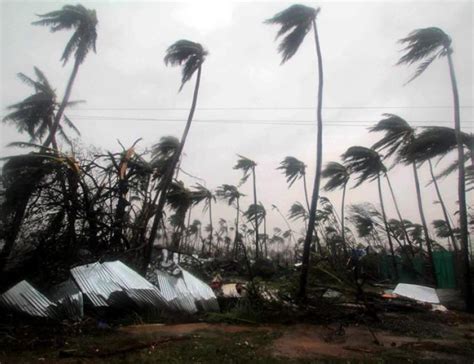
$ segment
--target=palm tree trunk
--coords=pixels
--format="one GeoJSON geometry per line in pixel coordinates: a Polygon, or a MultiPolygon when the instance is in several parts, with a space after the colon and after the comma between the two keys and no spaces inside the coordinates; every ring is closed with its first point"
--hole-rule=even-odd
{"type": "Polygon", "coordinates": [[[461,134],[460,116],[459,97],[456,78],[452,58],[452,50],[448,49],[447,55],[453,95],[454,113],[454,126],[457,144],[458,158],[458,194],[460,218],[460,231],[464,273],[464,290],[466,309],[470,312],[474,312],[474,298],[473,296],[470,269],[468,242],[468,234],[467,213],[465,189],[465,176],[464,155],[463,144],[461,134]]]}
{"type": "Polygon", "coordinates": [[[391,194],[397,214],[398,217],[400,221],[404,234],[406,241],[408,244],[412,258],[414,255],[414,253],[412,244],[405,226],[405,223],[401,215],[397,201],[387,172],[384,173],[386,179],[388,183],[391,194]]]}
{"type": "Polygon", "coordinates": [[[451,225],[449,216],[443,199],[441,195],[441,194],[437,180],[434,174],[432,163],[430,159],[428,160],[429,164],[431,177],[437,194],[438,200],[441,206],[443,214],[449,233],[453,248],[457,253],[458,249],[456,241],[451,225]]]}
{"type": "Polygon", "coordinates": [[[177,151],[174,153],[172,161],[164,175],[160,188],[160,195],[157,208],[155,214],[155,216],[148,241],[145,247],[143,263],[141,269],[141,271],[144,275],[146,271],[151,259],[154,241],[155,240],[159,223],[162,218],[164,208],[166,200],[166,193],[172,181],[173,174],[182,152],[188,135],[196,107],[198,95],[201,76],[201,65],[198,69],[192,103],[185,128],[179,145],[177,151]]]}
{"type": "Polygon", "coordinates": [[[80,64],[77,58],[76,58],[72,72],[69,79],[63,99],[57,112],[55,116],[53,124],[49,134],[46,140],[43,145],[47,148],[49,145],[55,137],[58,128],[63,114],[69,100],[74,82],[78,72],[80,64]]]}
{"type": "Polygon", "coordinates": [[[304,188],[305,200],[308,211],[309,213],[310,207],[308,195],[307,186],[306,176],[306,172],[303,176],[303,184],[304,188]]]}
{"type": "Polygon", "coordinates": [[[395,279],[397,282],[399,278],[398,275],[397,265],[393,245],[391,238],[390,231],[387,221],[384,204],[381,185],[380,174],[379,174],[377,178],[378,188],[379,198],[381,206],[382,215],[384,223],[390,250],[390,251],[392,258],[392,263],[394,271],[395,279]]]}
{"type": "Polygon", "coordinates": [[[421,193],[418,173],[417,170],[416,163],[413,161],[412,165],[415,181],[416,190],[417,194],[417,200],[420,217],[422,224],[424,232],[425,239],[428,252],[431,269],[432,279],[437,287],[437,281],[435,267],[433,257],[431,241],[429,234],[424,212],[421,197],[421,193]]]}
{"type": "Polygon", "coordinates": [[[348,253],[347,248],[345,237],[345,199],[347,183],[345,183],[343,189],[342,199],[341,206],[341,234],[343,245],[344,253],[346,257],[348,253]]]}
{"type": "Polygon", "coordinates": [[[315,176],[311,206],[309,214],[309,219],[307,233],[305,239],[303,251],[302,264],[298,296],[301,298],[306,298],[306,288],[308,275],[310,255],[310,249],[312,241],[314,225],[315,225],[317,205],[318,203],[322,164],[322,152],[323,148],[322,141],[323,126],[322,121],[323,80],[323,71],[322,58],[317,27],[314,19],[312,22],[314,32],[316,51],[318,62],[318,89],[317,112],[317,143],[316,166],[315,176]]]}
{"type": "Polygon", "coordinates": [[[236,199],[237,209],[237,213],[235,223],[235,228],[234,247],[234,258],[237,256],[238,252],[238,248],[239,230],[239,223],[240,205],[239,198],[236,199]]]}
{"type": "MultiPolygon", "coordinates": [[[[254,220],[255,228],[255,242],[256,250],[255,255],[257,261],[259,258],[259,240],[258,217],[256,213],[255,216],[254,220]]],[[[256,184],[256,180],[255,167],[252,167],[253,187],[254,203],[256,209],[257,206],[257,197],[256,184]]]]}
{"type": "Polygon", "coordinates": [[[213,235],[213,231],[212,214],[212,199],[209,199],[209,217],[210,225],[209,242],[209,254],[211,254],[212,249],[213,235]]]}

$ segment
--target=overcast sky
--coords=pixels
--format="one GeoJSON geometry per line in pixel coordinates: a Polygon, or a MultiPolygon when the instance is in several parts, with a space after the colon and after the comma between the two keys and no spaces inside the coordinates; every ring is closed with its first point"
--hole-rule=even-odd
{"type": "MultiPolygon", "coordinates": [[[[145,148],[167,135],[181,135],[191,101],[194,79],[179,93],[180,69],[166,67],[162,61],[166,48],[180,38],[202,43],[210,53],[204,64],[197,112],[185,147],[184,170],[205,180],[207,187],[213,189],[224,183],[238,184],[241,174],[233,169],[238,153],[257,161],[258,199],[268,208],[270,226],[285,226],[280,217],[270,209],[274,203],[285,213],[294,201],[303,201],[303,186],[298,182],[288,191],[283,175],[275,169],[286,155],[296,156],[308,165],[309,181],[312,187],[315,163],[317,70],[313,35],[309,34],[297,54],[282,67],[274,38],[278,28],[261,23],[293,3],[282,2],[221,2],[183,2],[81,1],[86,7],[96,9],[99,20],[97,54],[89,54],[79,71],[71,98],[88,102],[66,112],[82,133],[81,141],[108,150],[119,150],[118,139],[126,146],[142,136],[139,147],[145,148]]],[[[323,56],[324,78],[324,163],[335,160],[351,145],[371,146],[380,135],[368,135],[367,127],[379,120],[382,113],[396,113],[415,126],[432,125],[452,126],[452,97],[446,59],[437,60],[420,78],[403,87],[414,69],[394,65],[402,53],[398,40],[417,28],[438,26],[453,38],[455,68],[458,77],[463,128],[472,133],[473,121],[473,1],[335,2],[302,3],[322,9],[317,19],[323,56]]],[[[71,32],[50,33],[47,28],[31,26],[37,15],[77,2],[1,1],[1,116],[6,115],[6,107],[27,97],[31,90],[16,78],[18,71],[33,76],[33,66],[39,67],[47,76],[61,98],[73,63],[63,66],[59,59],[71,32]]],[[[403,217],[419,222],[411,168],[397,167],[389,172],[396,190],[403,217]]],[[[378,203],[376,182],[348,191],[348,204],[366,201],[378,203]]],[[[1,124],[1,155],[5,156],[16,152],[5,147],[9,142],[28,139],[9,125],[1,124]]],[[[439,206],[431,204],[436,198],[432,186],[423,189],[423,199],[429,221],[442,216],[439,206]]],[[[457,194],[454,176],[441,181],[442,192],[453,213],[457,194]]],[[[250,180],[241,190],[249,196],[243,202],[244,208],[252,201],[250,180]]],[[[222,203],[216,214],[230,218],[232,211],[222,203]]],[[[340,195],[339,191],[325,194],[339,207],[340,195]]],[[[384,197],[390,217],[396,217],[388,194],[384,197]]],[[[423,185],[430,180],[424,165],[420,170],[423,185]]],[[[187,184],[193,184],[197,181],[183,176],[187,184]]]]}

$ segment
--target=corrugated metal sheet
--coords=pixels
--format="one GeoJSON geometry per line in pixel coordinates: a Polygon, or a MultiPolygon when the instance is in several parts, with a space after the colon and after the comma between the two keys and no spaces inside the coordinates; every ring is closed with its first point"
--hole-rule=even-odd
{"type": "Polygon", "coordinates": [[[69,318],[75,320],[80,320],[84,316],[83,301],[83,295],[76,284],[72,281],[72,278],[53,287],[48,295],[49,299],[54,302],[57,306],[58,314],[62,317],[69,318]]]}
{"type": "Polygon", "coordinates": [[[124,308],[132,303],[143,309],[149,307],[168,308],[167,300],[164,298],[159,289],[126,265],[119,261],[98,263],[82,266],[71,269],[71,273],[82,291],[90,300],[95,307],[103,307],[112,306],[124,308]]]}
{"type": "Polygon", "coordinates": [[[57,317],[54,303],[52,302],[45,296],[37,290],[30,284],[27,281],[23,280],[4,293],[0,297],[0,305],[8,310],[29,315],[34,317],[53,318],[57,317]]]}
{"type": "Polygon", "coordinates": [[[76,267],[70,270],[71,273],[75,281],[84,295],[88,298],[95,307],[108,307],[109,305],[110,296],[114,293],[123,292],[122,288],[117,284],[113,280],[109,273],[105,270],[101,263],[97,262],[90,264],[76,267]]]}
{"type": "Polygon", "coordinates": [[[210,286],[206,284],[187,271],[182,269],[183,278],[187,288],[196,301],[198,305],[202,310],[207,311],[218,311],[219,307],[216,296],[210,286]]]}
{"type": "Polygon", "coordinates": [[[101,263],[95,263],[76,267],[70,270],[73,279],[64,282],[52,288],[47,297],[37,290],[26,281],[22,281],[0,296],[0,305],[6,309],[38,317],[61,319],[62,318],[80,319],[84,316],[83,299],[84,294],[95,307],[115,307],[123,309],[129,307],[142,309],[183,311],[192,314],[198,311],[198,306],[202,309],[207,311],[220,309],[213,291],[209,286],[179,266],[175,266],[179,274],[175,276],[160,270],[154,271],[159,288],[120,261],[101,263]]]}
{"type": "Polygon", "coordinates": [[[167,301],[171,304],[174,309],[179,311],[181,310],[192,314],[193,313],[198,312],[193,297],[185,285],[184,280],[180,277],[175,277],[171,275],[160,270],[156,270],[156,274],[160,290],[167,301]]]}

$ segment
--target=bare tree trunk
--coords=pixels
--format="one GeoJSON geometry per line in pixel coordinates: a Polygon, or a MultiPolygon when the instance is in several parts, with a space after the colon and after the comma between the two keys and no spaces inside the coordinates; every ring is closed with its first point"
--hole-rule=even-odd
{"type": "Polygon", "coordinates": [[[390,250],[390,251],[392,258],[392,263],[394,271],[395,276],[395,280],[398,281],[399,278],[398,273],[396,261],[395,254],[392,241],[391,239],[390,230],[387,221],[384,204],[381,185],[380,174],[379,174],[377,178],[378,188],[379,198],[381,206],[382,215],[384,223],[390,250]]]}
{"type": "Polygon", "coordinates": [[[345,197],[346,193],[347,181],[344,185],[343,190],[341,206],[341,234],[343,245],[344,253],[346,257],[348,253],[347,246],[345,236],[345,197]]]}
{"type": "Polygon", "coordinates": [[[402,226],[403,231],[404,235],[409,247],[412,256],[413,258],[414,254],[412,243],[410,238],[406,229],[405,223],[401,215],[397,201],[387,172],[384,173],[386,179],[388,183],[391,194],[397,214],[398,217],[402,226]]]}
{"type": "Polygon", "coordinates": [[[167,191],[172,181],[173,174],[182,152],[188,135],[196,107],[199,89],[201,74],[201,66],[199,66],[197,73],[195,86],[191,108],[185,128],[177,151],[174,153],[172,161],[164,175],[160,188],[160,195],[157,208],[155,214],[155,216],[148,241],[144,251],[144,257],[141,269],[142,274],[145,273],[150,262],[152,254],[154,241],[155,240],[159,223],[162,218],[163,211],[165,204],[167,191]]]}
{"type": "Polygon", "coordinates": [[[432,163],[430,159],[428,160],[429,164],[430,172],[433,183],[437,194],[438,200],[441,206],[444,218],[449,232],[450,238],[452,242],[454,249],[457,253],[458,249],[456,241],[451,225],[449,216],[443,198],[442,198],[438,183],[434,174],[432,163]]]}
{"type": "Polygon", "coordinates": [[[238,248],[239,230],[239,221],[240,207],[240,203],[239,198],[236,199],[237,209],[237,213],[235,223],[235,228],[234,247],[234,259],[238,254],[238,248]]]}
{"type": "Polygon", "coordinates": [[[76,58],[74,65],[73,70],[70,76],[63,99],[55,116],[53,124],[49,134],[46,140],[43,145],[47,148],[54,138],[60,123],[63,114],[69,100],[74,82],[77,75],[80,64],[76,58]]]}
{"type": "Polygon", "coordinates": [[[209,254],[211,254],[213,238],[213,231],[212,214],[212,200],[210,197],[208,204],[209,202],[209,215],[210,225],[209,242],[209,254]]]}
{"type": "Polygon", "coordinates": [[[416,190],[417,194],[417,200],[419,212],[424,232],[425,239],[429,257],[432,277],[435,284],[437,287],[437,280],[435,266],[433,256],[431,241],[429,234],[424,212],[422,203],[420,186],[418,174],[416,164],[414,161],[412,164],[415,181],[416,190]]]}
{"type": "Polygon", "coordinates": [[[314,228],[316,217],[316,213],[319,196],[320,181],[321,179],[323,140],[322,106],[323,94],[323,73],[322,56],[320,46],[316,22],[314,19],[312,22],[314,32],[316,51],[318,62],[318,86],[317,121],[317,144],[316,167],[311,206],[309,213],[308,229],[304,243],[300,280],[298,296],[303,299],[306,298],[306,290],[308,275],[310,256],[310,249],[312,241],[314,228]]]}
{"type": "Polygon", "coordinates": [[[463,143],[461,133],[460,111],[459,104],[459,97],[453,62],[452,59],[452,50],[448,49],[447,55],[453,95],[454,113],[454,126],[457,144],[458,158],[458,190],[460,229],[461,243],[463,260],[464,290],[466,308],[468,312],[474,312],[474,299],[472,289],[472,285],[470,269],[468,242],[468,234],[467,213],[465,187],[465,172],[463,143]]]}
{"type": "MultiPolygon", "coordinates": [[[[259,258],[259,240],[258,217],[256,213],[255,215],[254,221],[255,227],[255,243],[256,249],[255,253],[256,259],[257,261],[259,258]]],[[[256,184],[256,180],[255,167],[252,167],[253,187],[254,203],[256,209],[257,206],[257,197],[256,184]]]]}

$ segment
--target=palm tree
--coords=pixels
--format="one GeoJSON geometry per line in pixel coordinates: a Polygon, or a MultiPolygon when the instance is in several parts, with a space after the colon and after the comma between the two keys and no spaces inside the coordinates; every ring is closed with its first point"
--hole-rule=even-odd
{"type": "MultiPolygon", "coordinates": [[[[55,111],[57,106],[55,91],[42,71],[38,68],[34,66],[36,81],[23,73],[18,73],[18,77],[21,81],[34,89],[35,93],[20,102],[9,106],[6,108],[13,111],[3,118],[3,122],[11,122],[15,124],[20,133],[25,132],[30,136],[30,141],[33,142],[41,141],[47,131],[51,129],[55,111]]],[[[79,131],[66,115],[64,119],[66,125],[78,135],[80,135],[79,131]]],[[[61,126],[59,126],[58,132],[68,144],[72,143],[61,126]]],[[[67,102],[66,106],[72,106],[82,102],[80,101],[67,102]]],[[[53,148],[57,149],[56,139],[53,137],[53,148]]]]}
{"type": "Polygon", "coordinates": [[[211,251],[213,239],[213,231],[212,208],[212,201],[216,202],[216,197],[211,191],[201,184],[197,183],[194,187],[195,190],[194,193],[196,197],[196,201],[200,200],[204,200],[205,202],[203,210],[204,212],[209,211],[209,254],[211,251]]]}
{"type": "Polygon", "coordinates": [[[96,29],[98,22],[96,11],[88,9],[78,3],[76,6],[66,5],[60,10],[51,12],[46,14],[38,15],[41,19],[32,23],[34,25],[50,26],[51,32],[67,29],[73,29],[75,30],[64,50],[61,58],[64,66],[74,52],[74,66],[67,85],[63,99],[55,116],[49,135],[44,144],[47,147],[52,141],[58,128],[69,99],[75,79],[78,73],[79,67],[84,61],[90,50],[96,51],[96,45],[97,33],[96,29]]]}
{"type": "Polygon", "coordinates": [[[396,280],[398,280],[398,273],[394,250],[386,215],[383,199],[380,176],[386,173],[386,169],[382,162],[380,155],[375,150],[360,146],[352,146],[342,156],[342,157],[346,164],[346,168],[350,171],[350,174],[358,174],[357,181],[353,189],[359,186],[363,183],[369,181],[377,180],[380,205],[381,205],[382,216],[386,232],[392,258],[393,267],[396,280]]]}
{"type": "MultiPolygon", "coordinates": [[[[261,224],[262,222],[264,225],[264,229],[266,230],[265,222],[266,218],[266,211],[262,204],[251,204],[248,208],[244,213],[244,217],[249,221],[253,221],[257,226],[261,224]]],[[[258,252],[259,250],[258,245],[256,245],[256,260],[258,260],[260,256],[258,252]]],[[[262,255],[263,253],[263,248],[259,248],[262,250],[262,255]]],[[[266,231],[264,231],[264,236],[266,233],[266,231]]]]}
{"type": "Polygon", "coordinates": [[[282,171],[286,178],[287,179],[288,187],[292,186],[297,179],[303,179],[303,183],[305,196],[305,201],[309,212],[310,207],[307,189],[306,176],[306,165],[301,161],[296,158],[291,156],[287,156],[284,160],[280,162],[280,166],[277,169],[282,171]]]}
{"type": "MultiPolygon", "coordinates": [[[[421,164],[428,161],[431,178],[431,182],[434,184],[438,199],[442,209],[443,215],[450,233],[451,241],[455,250],[457,250],[456,240],[451,227],[450,220],[445,203],[441,195],[437,180],[440,176],[444,176],[453,171],[453,164],[439,174],[438,178],[435,175],[431,160],[437,158],[440,160],[457,147],[455,131],[453,128],[445,127],[427,127],[417,134],[413,140],[408,144],[404,145],[401,149],[400,153],[405,161],[412,161],[421,164]]],[[[465,147],[469,150],[465,156],[465,160],[474,153],[474,140],[472,136],[466,133],[461,133],[462,139],[465,147]]],[[[458,164],[456,160],[454,167],[457,168],[458,164]]]]}
{"type": "Polygon", "coordinates": [[[303,299],[306,295],[306,289],[309,265],[310,251],[312,240],[319,194],[322,164],[323,139],[322,134],[323,130],[322,117],[323,75],[322,57],[319,40],[316,18],[321,8],[313,8],[301,5],[293,5],[269,19],[264,23],[280,25],[280,29],[277,33],[277,38],[284,35],[278,49],[282,56],[282,64],[294,56],[299,48],[308,32],[312,29],[314,33],[318,70],[318,88],[317,111],[317,139],[316,170],[310,209],[308,227],[304,245],[302,266],[300,280],[300,285],[298,295],[303,299]]]}
{"type": "MultiPolygon", "coordinates": [[[[429,256],[433,276],[435,279],[434,263],[432,253],[432,248],[421,197],[421,192],[419,180],[418,169],[415,161],[405,159],[402,151],[408,147],[415,139],[415,129],[410,126],[403,118],[393,114],[382,114],[385,118],[381,120],[373,127],[369,128],[369,132],[383,132],[386,134],[380,140],[373,145],[373,148],[378,151],[386,151],[384,159],[388,158],[396,154],[397,161],[403,161],[407,164],[411,164],[413,172],[415,183],[418,207],[419,212],[429,256]]],[[[407,230],[397,205],[396,209],[406,240],[410,241],[407,230]]]]}
{"type": "Polygon", "coordinates": [[[454,126],[457,144],[458,158],[458,194],[460,217],[461,241],[463,252],[465,295],[466,306],[469,312],[474,312],[474,301],[470,271],[468,240],[468,226],[465,184],[465,169],[463,161],[464,157],[463,145],[461,131],[459,96],[452,55],[453,51],[451,38],[443,31],[440,28],[434,27],[413,30],[407,37],[401,39],[400,43],[405,44],[404,54],[397,63],[410,65],[416,63],[421,62],[410,81],[422,74],[436,58],[447,57],[453,96],[454,120],[454,126]]]}
{"type": "Polygon", "coordinates": [[[197,70],[196,82],[191,106],[186,125],[181,138],[178,148],[173,154],[172,160],[163,177],[159,186],[160,196],[156,210],[155,216],[148,241],[145,249],[143,266],[141,272],[145,272],[150,261],[154,242],[166,199],[166,193],[172,180],[174,172],[185,145],[186,139],[190,129],[197,103],[201,75],[202,65],[205,60],[208,53],[201,44],[192,42],[188,40],[179,40],[168,48],[164,61],[166,65],[177,66],[183,66],[180,91],[186,82],[190,80],[197,70]]]}
{"type": "MultiPolygon", "coordinates": [[[[238,155],[239,159],[233,169],[240,170],[243,172],[243,177],[241,178],[240,185],[244,184],[252,174],[253,184],[253,195],[254,205],[257,205],[257,198],[256,179],[256,175],[255,170],[257,163],[250,159],[240,155],[238,155]]],[[[259,234],[258,230],[259,226],[257,218],[257,215],[255,215],[254,226],[255,224],[255,232],[256,257],[258,260],[259,254],[259,234]]]]}
{"type": "Polygon", "coordinates": [[[347,249],[345,237],[345,223],[344,210],[346,189],[350,176],[348,169],[343,164],[336,162],[329,162],[326,166],[322,173],[322,177],[329,179],[324,187],[324,191],[332,191],[339,188],[343,189],[342,199],[341,206],[341,236],[343,244],[344,251],[347,255],[347,249]]]}
{"type": "Polygon", "coordinates": [[[239,192],[238,188],[235,185],[224,184],[218,187],[216,191],[216,195],[219,199],[227,201],[229,207],[235,203],[236,212],[235,225],[235,230],[234,245],[233,252],[236,256],[238,251],[239,231],[239,226],[240,204],[240,198],[246,195],[239,192]]]}

